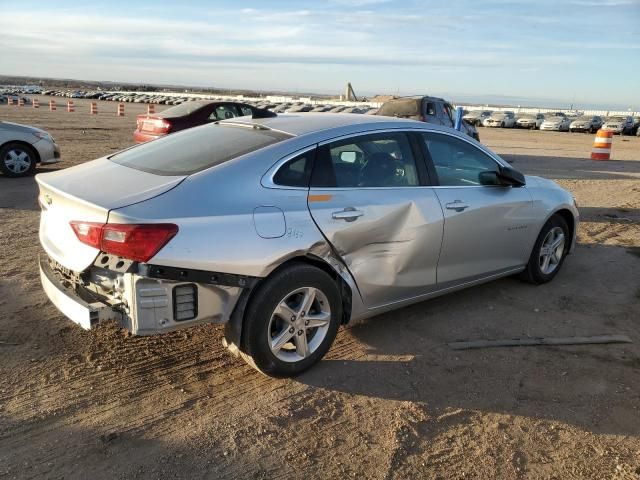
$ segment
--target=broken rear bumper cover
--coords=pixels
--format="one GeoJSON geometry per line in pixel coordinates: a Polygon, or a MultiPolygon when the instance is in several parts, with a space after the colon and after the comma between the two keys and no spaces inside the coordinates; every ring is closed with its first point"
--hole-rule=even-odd
{"type": "MultiPolygon", "coordinates": [[[[69,286],[45,257],[40,259],[40,274],[43,287],[50,300],[64,315],[83,328],[90,329],[105,320],[117,320],[120,325],[136,335],[150,335],[179,329],[202,323],[224,323],[228,321],[242,291],[243,287],[206,283],[202,283],[202,277],[190,279],[189,271],[182,271],[184,279],[151,278],[143,273],[158,274],[142,264],[136,273],[122,273],[112,272],[114,289],[109,295],[99,294],[81,287],[86,294],[81,295],[77,290],[69,286]],[[87,300],[95,297],[95,301],[87,300]]],[[[91,283],[89,288],[96,288],[91,283]]]]}

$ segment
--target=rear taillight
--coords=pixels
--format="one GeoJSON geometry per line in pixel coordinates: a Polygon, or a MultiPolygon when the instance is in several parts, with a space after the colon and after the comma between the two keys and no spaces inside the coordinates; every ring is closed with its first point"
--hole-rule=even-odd
{"type": "Polygon", "coordinates": [[[91,222],[73,221],[70,224],[77,237],[81,242],[99,250],[139,262],[147,262],[178,233],[178,226],[174,224],[104,224],[91,222]]]}

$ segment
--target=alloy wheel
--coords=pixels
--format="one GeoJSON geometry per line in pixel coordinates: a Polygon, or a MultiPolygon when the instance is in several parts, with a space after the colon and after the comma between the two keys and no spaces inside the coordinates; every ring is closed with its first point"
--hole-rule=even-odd
{"type": "Polygon", "coordinates": [[[543,241],[540,249],[539,258],[539,264],[541,272],[546,275],[553,273],[558,267],[562,259],[565,247],[565,235],[563,229],[559,227],[554,227],[548,232],[543,241]]]}
{"type": "Polygon", "coordinates": [[[269,345],[273,354],[279,359],[286,362],[297,362],[313,354],[321,344],[325,338],[329,329],[331,317],[331,308],[326,295],[319,289],[312,287],[303,287],[290,292],[279,302],[271,316],[267,332],[269,345]]]}

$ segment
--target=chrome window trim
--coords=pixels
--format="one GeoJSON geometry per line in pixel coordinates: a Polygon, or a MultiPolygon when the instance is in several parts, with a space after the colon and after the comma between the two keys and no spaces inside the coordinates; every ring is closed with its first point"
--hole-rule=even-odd
{"type": "MultiPolygon", "coordinates": [[[[457,134],[450,132],[429,128],[427,123],[413,127],[402,126],[397,128],[391,128],[375,129],[340,135],[302,148],[281,158],[271,166],[263,176],[261,180],[261,185],[266,188],[272,189],[291,190],[310,190],[310,188],[289,186],[276,184],[273,179],[280,167],[290,160],[309,151],[334,142],[365,135],[384,133],[438,133],[459,139],[478,149],[502,167],[510,168],[507,162],[494,154],[482,144],[473,140],[465,134],[457,134]]],[[[338,191],[361,190],[384,190],[382,189],[394,190],[412,188],[412,189],[429,188],[478,188],[495,187],[504,188],[504,186],[494,185],[443,186],[437,185],[419,185],[415,186],[395,187],[313,187],[313,190],[327,190],[338,191]]],[[[424,161],[429,161],[426,157],[424,161]]]]}

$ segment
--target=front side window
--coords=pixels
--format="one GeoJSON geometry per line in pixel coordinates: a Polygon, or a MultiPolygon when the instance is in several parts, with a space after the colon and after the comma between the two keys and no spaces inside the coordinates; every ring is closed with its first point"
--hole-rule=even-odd
{"type": "Polygon", "coordinates": [[[361,135],[319,147],[312,180],[312,186],[328,188],[337,187],[343,188],[390,187],[399,187],[418,186],[419,182],[416,164],[408,138],[405,133],[389,133],[361,135]]]}
{"type": "Polygon", "coordinates": [[[215,110],[211,114],[209,118],[212,120],[216,121],[228,119],[236,117],[239,115],[238,111],[234,105],[223,105],[216,106],[215,110]]]}
{"type": "Polygon", "coordinates": [[[423,137],[434,166],[441,186],[468,186],[497,184],[498,165],[493,159],[476,147],[465,141],[449,135],[434,133],[423,133],[423,137]]]}

